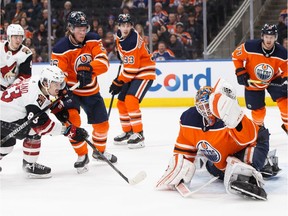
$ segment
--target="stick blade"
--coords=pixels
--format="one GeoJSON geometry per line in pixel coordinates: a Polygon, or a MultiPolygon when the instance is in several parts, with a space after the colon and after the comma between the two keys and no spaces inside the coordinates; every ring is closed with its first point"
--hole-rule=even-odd
{"type": "Polygon", "coordinates": [[[146,172],[144,171],[139,172],[134,178],[128,180],[130,185],[135,185],[139,183],[144,180],[147,176],[146,172]]]}

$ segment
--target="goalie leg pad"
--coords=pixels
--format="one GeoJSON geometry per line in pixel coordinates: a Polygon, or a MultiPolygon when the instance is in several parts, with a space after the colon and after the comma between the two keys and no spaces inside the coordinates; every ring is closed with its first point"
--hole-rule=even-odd
{"type": "Polygon", "coordinates": [[[261,173],[251,166],[242,162],[238,159],[234,157],[228,157],[226,161],[227,161],[227,165],[224,178],[224,185],[227,192],[227,193],[234,194],[251,197],[257,199],[265,200],[267,199],[267,195],[265,191],[262,186],[264,185],[264,182],[261,173]]]}
{"type": "Polygon", "coordinates": [[[185,157],[181,154],[175,154],[171,159],[169,163],[168,167],[165,172],[161,178],[157,183],[156,188],[169,188],[167,189],[173,188],[179,184],[183,179],[184,183],[189,183],[191,180],[195,172],[196,168],[195,164],[188,160],[184,158],[185,157]]]}

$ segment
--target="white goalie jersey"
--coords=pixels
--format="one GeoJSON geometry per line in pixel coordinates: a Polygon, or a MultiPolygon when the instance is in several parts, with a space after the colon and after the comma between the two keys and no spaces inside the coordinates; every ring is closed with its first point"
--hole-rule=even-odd
{"type": "Polygon", "coordinates": [[[1,55],[0,60],[0,71],[1,69],[0,78],[1,86],[5,88],[12,84],[16,79],[20,77],[25,78],[25,79],[30,77],[31,75],[32,58],[32,54],[31,50],[27,47],[23,45],[21,45],[19,49],[16,51],[10,51],[8,48],[8,41],[3,41],[5,42],[0,42],[0,51],[1,55]]]}

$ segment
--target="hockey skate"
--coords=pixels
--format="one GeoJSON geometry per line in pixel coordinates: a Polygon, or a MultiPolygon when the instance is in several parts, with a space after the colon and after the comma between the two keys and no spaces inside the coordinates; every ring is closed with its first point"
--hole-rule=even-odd
{"type": "Polygon", "coordinates": [[[236,192],[244,196],[244,197],[248,197],[253,199],[266,200],[267,200],[267,195],[265,191],[262,187],[258,186],[254,177],[250,177],[242,175],[238,175],[238,179],[230,183],[230,187],[236,192]]]}
{"type": "Polygon", "coordinates": [[[133,149],[141,148],[145,147],[144,140],[143,131],[142,131],[138,133],[134,133],[132,134],[127,142],[128,146],[128,148],[133,149]]]}
{"type": "Polygon", "coordinates": [[[128,140],[133,133],[134,132],[130,131],[128,132],[123,132],[123,133],[119,135],[114,138],[114,144],[117,145],[126,145],[128,140]]]}
{"type": "Polygon", "coordinates": [[[50,173],[51,173],[51,168],[48,167],[37,163],[30,163],[23,159],[23,170],[25,171],[27,178],[36,179],[41,179],[48,178],[52,177],[50,173]]]}
{"type": "MultiPolygon", "coordinates": [[[[106,152],[102,153],[106,158],[107,159],[112,163],[116,163],[117,161],[117,157],[114,155],[105,151],[106,152]]],[[[105,161],[101,155],[100,155],[98,151],[93,151],[92,157],[97,160],[104,161],[105,161]]]]}
{"type": "Polygon", "coordinates": [[[78,158],[76,162],[74,164],[74,168],[78,169],[77,170],[77,173],[80,174],[84,173],[88,171],[88,165],[87,165],[89,162],[89,158],[87,153],[86,155],[80,156],[78,156],[78,158]]]}
{"type": "Polygon", "coordinates": [[[266,180],[277,175],[281,170],[278,166],[278,157],[276,155],[276,149],[273,150],[268,152],[267,158],[264,166],[260,171],[264,179],[266,180]]]}

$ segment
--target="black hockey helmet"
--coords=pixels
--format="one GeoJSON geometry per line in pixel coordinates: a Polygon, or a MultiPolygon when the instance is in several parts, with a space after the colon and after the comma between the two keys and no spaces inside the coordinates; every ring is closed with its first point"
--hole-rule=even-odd
{"type": "Polygon", "coordinates": [[[73,27],[71,28],[78,27],[85,27],[89,28],[90,27],[88,21],[87,17],[86,16],[83,12],[79,11],[72,11],[69,15],[67,20],[68,24],[68,27],[73,27]]]}
{"type": "Polygon", "coordinates": [[[277,38],[278,34],[277,26],[273,24],[274,25],[265,24],[264,25],[261,30],[261,35],[263,36],[264,34],[269,35],[275,35],[277,38]]]}
{"type": "Polygon", "coordinates": [[[119,14],[118,19],[118,24],[125,23],[129,23],[133,24],[132,21],[131,16],[128,14],[119,14]]]}

